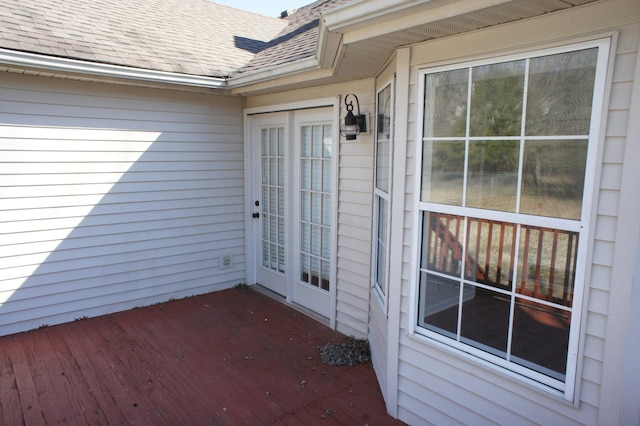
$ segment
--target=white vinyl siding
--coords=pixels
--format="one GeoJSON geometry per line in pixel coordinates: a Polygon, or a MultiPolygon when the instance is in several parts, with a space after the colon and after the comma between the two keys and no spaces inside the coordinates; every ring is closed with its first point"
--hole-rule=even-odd
{"type": "Polygon", "coordinates": [[[0,77],[0,251],[0,335],[131,308],[225,288],[244,282],[244,182],[241,102],[235,98],[88,83],[6,74],[0,77]],[[222,268],[218,259],[227,254],[232,256],[232,267],[222,268]]]}
{"type": "Polygon", "coordinates": [[[436,41],[412,47],[412,64],[407,123],[406,193],[404,197],[405,204],[402,284],[399,325],[400,348],[398,394],[398,417],[411,424],[427,421],[434,423],[513,424],[596,424],[599,418],[611,418],[600,412],[602,401],[608,397],[602,393],[603,383],[607,381],[605,352],[617,348],[608,349],[607,327],[612,313],[609,303],[616,285],[629,285],[611,282],[614,251],[625,249],[616,247],[615,238],[618,212],[621,169],[624,165],[633,167],[632,160],[623,158],[625,144],[638,141],[626,132],[629,115],[631,85],[637,83],[638,70],[635,69],[640,32],[640,25],[616,26],[615,22],[624,18],[602,13],[615,10],[615,4],[595,4],[575,12],[576,26],[562,26],[574,13],[545,17],[443,41],[436,41]],[[547,43],[558,40],[568,41],[572,31],[583,31],[577,22],[586,23],[606,33],[607,29],[618,30],[617,51],[609,64],[614,85],[610,87],[608,111],[604,114],[605,138],[600,140],[600,173],[596,175],[597,199],[592,224],[590,264],[587,268],[587,296],[583,309],[581,344],[579,350],[575,405],[570,405],[531,386],[523,385],[503,374],[492,374],[489,366],[480,362],[471,362],[466,355],[454,355],[439,344],[427,344],[425,340],[408,336],[407,331],[414,319],[409,315],[411,309],[410,266],[414,228],[412,207],[409,202],[414,195],[415,152],[416,120],[418,106],[417,68],[433,61],[437,66],[460,62],[461,55],[486,58],[500,49],[509,50],[510,43],[532,46],[531,34],[535,34],[547,43]],[[545,28],[554,28],[554,35],[545,34],[545,28]],[[453,51],[457,56],[449,59],[453,51]]]}
{"type": "MultiPolygon", "coordinates": [[[[338,227],[336,307],[336,327],[339,332],[361,338],[367,336],[368,310],[370,286],[371,255],[370,251],[372,203],[373,149],[369,134],[361,134],[355,141],[345,141],[342,137],[340,143],[338,202],[338,227]]],[[[358,92],[362,110],[369,110],[373,106],[358,92]]]]}

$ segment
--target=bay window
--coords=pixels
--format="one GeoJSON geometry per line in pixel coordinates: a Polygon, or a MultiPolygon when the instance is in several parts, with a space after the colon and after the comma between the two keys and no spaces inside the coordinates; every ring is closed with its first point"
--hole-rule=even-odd
{"type": "Polygon", "coordinates": [[[418,243],[416,331],[421,334],[549,388],[570,399],[573,392],[587,252],[602,99],[608,43],[594,42],[562,48],[422,71],[420,75],[421,111],[420,172],[416,200],[418,243]]]}

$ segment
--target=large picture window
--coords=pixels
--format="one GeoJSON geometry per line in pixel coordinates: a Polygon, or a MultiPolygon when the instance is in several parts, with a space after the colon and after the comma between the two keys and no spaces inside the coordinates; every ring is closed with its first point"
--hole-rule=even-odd
{"type": "Polygon", "coordinates": [[[593,175],[607,45],[602,42],[573,47],[421,72],[422,127],[420,191],[416,198],[419,227],[417,327],[419,333],[560,391],[569,399],[572,394],[579,334],[580,311],[593,184],[588,178],[593,175]]]}

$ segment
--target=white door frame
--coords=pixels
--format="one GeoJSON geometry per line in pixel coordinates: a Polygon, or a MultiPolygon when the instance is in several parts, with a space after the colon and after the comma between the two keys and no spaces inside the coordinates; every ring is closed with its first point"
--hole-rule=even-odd
{"type": "MultiPolygon", "coordinates": [[[[244,110],[244,129],[245,193],[245,261],[246,283],[250,285],[256,284],[257,268],[258,261],[254,247],[258,243],[255,238],[258,221],[253,219],[252,214],[256,211],[254,195],[256,193],[257,167],[254,167],[258,148],[254,142],[257,136],[255,132],[255,116],[261,114],[283,112],[328,107],[332,107],[332,122],[334,146],[332,177],[333,188],[331,198],[332,205],[331,270],[330,278],[332,285],[329,292],[330,302],[329,326],[334,330],[336,326],[337,250],[337,231],[338,223],[337,219],[338,203],[338,168],[340,135],[339,131],[340,97],[328,98],[274,105],[265,107],[248,108],[244,110]]],[[[286,303],[293,303],[293,281],[298,278],[292,273],[287,273],[287,286],[286,303]]],[[[286,131],[290,131],[293,124],[291,120],[286,131]]]]}

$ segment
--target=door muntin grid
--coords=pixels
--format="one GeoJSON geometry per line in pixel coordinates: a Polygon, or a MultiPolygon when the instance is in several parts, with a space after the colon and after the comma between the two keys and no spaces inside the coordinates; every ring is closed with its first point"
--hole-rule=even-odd
{"type": "Polygon", "coordinates": [[[262,266],[280,273],[285,273],[285,158],[284,127],[262,128],[261,135],[261,164],[262,232],[261,240],[262,250],[262,266]]]}
{"type": "Polygon", "coordinates": [[[300,258],[301,271],[300,280],[304,283],[328,292],[330,288],[331,225],[332,151],[332,125],[310,125],[301,127],[300,189],[300,231],[301,235],[300,258]]]}

